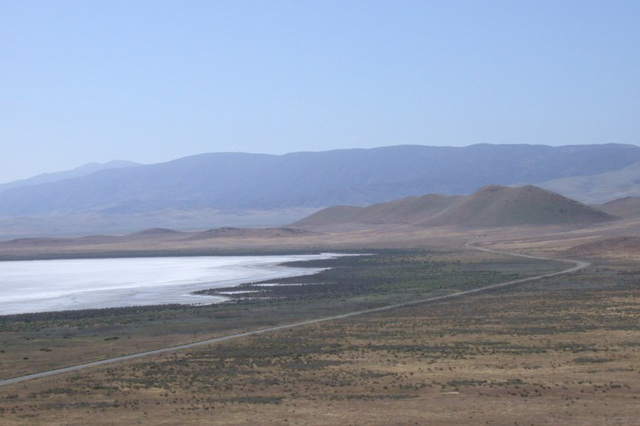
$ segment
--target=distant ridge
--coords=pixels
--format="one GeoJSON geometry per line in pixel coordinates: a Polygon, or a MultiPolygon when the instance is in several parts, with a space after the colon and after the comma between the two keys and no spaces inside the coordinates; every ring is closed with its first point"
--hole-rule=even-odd
{"type": "Polygon", "coordinates": [[[366,149],[352,149],[318,152],[303,152],[280,155],[229,153],[203,154],[179,159],[165,163],[108,169],[77,177],[13,188],[0,192],[0,217],[58,217],[82,214],[117,215],[132,215],[172,210],[191,211],[214,209],[221,211],[236,211],[305,208],[321,208],[334,205],[364,206],[406,197],[432,193],[451,195],[467,195],[488,184],[512,185],[533,184],[566,177],[591,175],[618,170],[640,161],[640,147],[620,144],[563,146],[555,147],[540,145],[500,145],[480,144],[466,147],[442,147],[405,145],[366,149]]]}
{"type": "Polygon", "coordinates": [[[530,185],[519,187],[507,187],[496,185],[489,185],[468,196],[458,196],[428,195],[420,197],[412,197],[362,208],[345,206],[331,207],[320,211],[292,224],[307,229],[334,228],[347,224],[387,225],[402,224],[409,224],[426,227],[435,226],[485,226],[496,227],[503,226],[571,224],[582,225],[599,223],[615,220],[613,216],[558,194],[530,185]]]}
{"type": "Polygon", "coordinates": [[[221,228],[216,228],[194,234],[190,239],[193,240],[199,240],[217,238],[272,238],[295,237],[313,234],[312,232],[301,229],[297,229],[285,227],[281,228],[238,228],[225,227],[221,228]]]}
{"type": "Polygon", "coordinates": [[[266,241],[277,244],[284,242],[293,243],[317,234],[308,230],[288,228],[227,228],[212,229],[205,231],[177,231],[161,228],[152,228],[121,235],[91,235],[75,237],[17,238],[0,242],[0,256],[1,260],[26,259],[43,259],[62,258],[78,256],[82,257],[105,256],[116,257],[147,256],[162,253],[166,255],[182,248],[190,247],[194,254],[201,255],[212,252],[216,253],[225,252],[225,246],[231,242],[243,244],[249,241],[266,241]]]}
{"type": "Polygon", "coordinates": [[[115,169],[140,166],[140,164],[132,162],[120,160],[116,160],[105,163],[91,163],[66,171],[41,174],[30,178],[18,180],[0,185],[0,192],[10,189],[22,187],[56,182],[58,181],[86,176],[93,173],[104,170],[115,169]]]}
{"type": "Polygon", "coordinates": [[[130,234],[129,237],[144,237],[153,238],[171,236],[179,235],[181,233],[175,230],[164,228],[150,228],[130,234]]]}
{"type": "MultiPolygon", "coordinates": [[[[39,183],[34,179],[0,191],[0,238],[37,236],[124,233],[146,228],[164,228],[184,230],[208,229],[214,227],[279,227],[329,206],[349,206],[362,207],[425,194],[468,195],[486,185],[495,184],[509,186],[540,183],[565,178],[613,173],[629,167],[620,179],[631,179],[626,185],[637,186],[633,165],[640,162],[640,146],[618,144],[556,146],[513,144],[497,145],[479,144],[465,147],[444,147],[403,145],[366,149],[348,149],[319,152],[302,152],[278,155],[235,153],[214,153],[191,156],[160,164],[114,167],[91,172],[85,168],[81,177],[57,174],[54,181],[39,183]]],[[[364,211],[368,217],[361,223],[367,226],[387,223],[387,217],[396,215],[399,224],[415,221],[408,212],[392,212],[408,208],[402,204],[364,211]]],[[[323,214],[339,216],[347,229],[351,222],[344,207],[323,214]]]]}

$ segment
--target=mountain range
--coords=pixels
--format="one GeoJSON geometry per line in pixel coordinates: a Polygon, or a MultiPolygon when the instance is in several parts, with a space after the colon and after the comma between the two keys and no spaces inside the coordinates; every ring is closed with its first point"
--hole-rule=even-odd
{"type": "Polygon", "coordinates": [[[336,235],[342,241],[350,235],[376,234],[388,238],[394,230],[411,234],[432,228],[458,232],[471,229],[482,230],[510,227],[527,227],[532,230],[551,225],[572,230],[617,221],[617,217],[544,189],[529,185],[518,187],[508,187],[489,185],[468,196],[429,195],[402,199],[366,207],[348,206],[334,206],[319,211],[286,227],[268,228],[214,228],[204,231],[198,230],[182,231],[154,228],[123,235],[88,235],[77,237],[18,238],[0,242],[0,258],[7,259],[26,258],[47,258],[53,254],[57,256],[70,256],[74,253],[108,253],[120,255],[143,251],[147,255],[155,251],[171,252],[171,250],[183,249],[192,251],[217,249],[222,250],[232,247],[249,247],[253,244],[270,249],[280,246],[301,247],[317,246],[321,241],[336,235]]]}
{"type": "Polygon", "coordinates": [[[541,185],[545,188],[565,195],[582,202],[594,204],[606,202],[621,198],[630,197],[636,197],[640,196],[640,163],[635,163],[621,169],[593,175],[584,175],[557,179],[546,182],[541,185]]]}
{"type": "Polygon", "coordinates": [[[105,163],[89,163],[71,170],[58,172],[40,174],[30,178],[18,180],[2,184],[0,184],[0,192],[10,189],[28,186],[55,182],[67,179],[82,177],[102,170],[114,169],[137,166],[141,164],[120,160],[115,160],[105,163]]]}
{"type": "MultiPolygon", "coordinates": [[[[71,173],[52,175],[0,186],[0,230],[6,230],[18,223],[48,223],[42,227],[65,231],[74,228],[74,218],[88,230],[94,223],[97,231],[108,223],[111,231],[121,228],[132,218],[150,225],[187,228],[210,222],[214,226],[236,226],[232,217],[242,218],[244,226],[251,222],[250,215],[267,215],[271,222],[258,225],[280,225],[324,207],[338,205],[366,206],[423,194],[468,195],[489,184],[508,186],[531,184],[546,188],[557,183],[603,175],[612,176],[611,181],[627,180],[630,189],[637,190],[633,171],[640,168],[640,146],[618,144],[557,146],[531,145],[500,145],[480,144],[466,147],[438,147],[406,145],[367,149],[350,149],[320,152],[302,152],[280,155],[233,153],[212,153],[187,157],[164,163],[145,165],[118,163],[90,172],[85,169],[71,173]],[[217,214],[225,217],[226,222],[216,222],[217,214]],[[279,212],[284,212],[278,224],[279,212]]],[[[590,202],[606,202],[618,196],[634,195],[621,191],[599,190],[600,196],[590,198],[590,202]]],[[[557,190],[561,194],[580,199],[569,191],[557,190]]],[[[581,188],[585,186],[565,184],[564,188],[581,188]]]]}

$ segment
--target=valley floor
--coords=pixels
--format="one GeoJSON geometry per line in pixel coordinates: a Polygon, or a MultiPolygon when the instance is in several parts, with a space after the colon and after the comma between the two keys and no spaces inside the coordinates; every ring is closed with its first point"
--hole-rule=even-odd
{"type": "Polygon", "coordinates": [[[537,424],[635,424],[640,414],[640,289],[637,284],[640,272],[628,265],[599,265],[575,274],[443,302],[415,306],[222,343],[211,346],[2,388],[0,411],[3,424],[108,424],[112,423],[195,424],[207,423],[226,424],[537,424]]]}

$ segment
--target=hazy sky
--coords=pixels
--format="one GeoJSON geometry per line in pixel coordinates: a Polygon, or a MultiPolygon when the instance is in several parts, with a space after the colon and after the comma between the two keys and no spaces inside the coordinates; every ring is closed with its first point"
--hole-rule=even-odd
{"type": "Polygon", "coordinates": [[[2,146],[0,182],[76,167],[85,163],[121,159],[150,163],[206,152],[235,151],[272,153],[403,144],[460,146],[481,143],[577,144],[582,143],[640,143],[640,1],[543,0],[461,1],[290,0],[150,1],[137,0],[69,1],[0,0],[0,139],[2,146]]]}

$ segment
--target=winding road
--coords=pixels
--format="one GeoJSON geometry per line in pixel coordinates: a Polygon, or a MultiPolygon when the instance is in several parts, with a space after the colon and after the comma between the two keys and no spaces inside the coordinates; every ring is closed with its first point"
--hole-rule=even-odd
{"type": "Polygon", "coordinates": [[[65,373],[74,372],[82,370],[155,355],[195,348],[231,340],[314,324],[390,310],[398,308],[460,297],[489,290],[511,286],[523,283],[575,272],[590,266],[589,262],[563,259],[556,259],[495,250],[482,247],[467,243],[466,247],[481,251],[540,260],[552,260],[570,263],[574,265],[570,268],[557,272],[526,278],[514,280],[450,294],[364,310],[283,325],[219,337],[181,345],[174,346],[127,355],[105,359],[37,373],[0,380],[0,387],[6,386],[26,381],[48,377],[65,373]]]}

